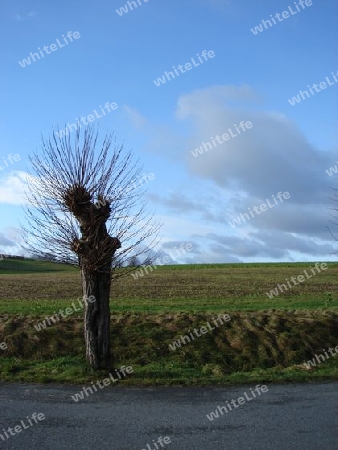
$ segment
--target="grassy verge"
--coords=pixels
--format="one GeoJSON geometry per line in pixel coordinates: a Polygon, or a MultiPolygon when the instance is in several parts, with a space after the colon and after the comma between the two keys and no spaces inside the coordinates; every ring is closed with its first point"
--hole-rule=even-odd
{"type": "MultiPolygon", "coordinates": [[[[216,316],[202,313],[192,314],[117,314],[111,316],[111,343],[117,368],[121,365],[133,366],[134,373],[126,379],[117,383],[123,385],[223,385],[236,383],[329,380],[338,379],[338,355],[329,358],[308,370],[303,364],[325,350],[338,346],[338,312],[304,311],[295,312],[271,311],[230,313],[231,320],[216,327],[214,321],[216,316]],[[192,339],[189,334],[195,329],[199,330],[209,322],[215,329],[192,339]],[[169,345],[179,340],[182,345],[173,350],[169,345]],[[185,335],[191,338],[184,346],[180,337],[185,335]]],[[[7,351],[1,351],[1,379],[5,381],[84,383],[104,378],[105,373],[95,373],[86,367],[84,359],[83,327],[81,319],[70,318],[38,332],[34,327],[39,317],[31,317],[1,315],[0,338],[6,335],[7,351]]]]}
{"type": "MultiPolygon", "coordinates": [[[[328,361],[323,365],[310,371],[306,371],[300,367],[276,367],[268,369],[255,369],[248,372],[238,371],[227,375],[203,374],[197,369],[179,366],[173,366],[173,364],[154,364],[148,367],[133,365],[134,373],[116,384],[122,386],[223,386],[235,384],[290,382],[338,381],[338,365],[336,361],[328,361]]],[[[14,358],[2,358],[1,380],[8,382],[27,382],[73,384],[88,384],[107,377],[107,372],[94,372],[86,367],[84,359],[80,357],[67,356],[56,358],[50,361],[44,361],[18,360],[14,358]]]]}

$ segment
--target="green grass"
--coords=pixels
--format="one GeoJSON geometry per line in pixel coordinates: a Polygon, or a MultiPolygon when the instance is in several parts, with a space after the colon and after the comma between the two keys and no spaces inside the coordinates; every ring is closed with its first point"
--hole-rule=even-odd
{"type": "Polygon", "coordinates": [[[9,258],[5,257],[4,259],[0,260],[0,274],[7,274],[30,273],[63,272],[75,271],[75,270],[71,265],[60,264],[42,261],[37,261],[29,259],[19,259],[11,257],[9,258]]]}
{"type": "MultiPolygon", "coordinates": [[[[311,372],[306,372],[300,368],[288,368],[276,367],[268,369],[255,369],[249,372],[238,371],[225,376],[221,374],[217,375],[201,373],[197,368],[190,368],[179,365],[156,363],[146,366],[133,365],[133,374],[111,386],[149,386],[220,386],[258,383],[297,382],[302,383],[307,382],[332,381],[338,379],[338,363],[331,361],[311,372]]],[[[2,358],[1,379],[6,382],[25,382],[73,384],[89,384],[106,377],[108,373],[103,371],[95,372],[86,366],[84,358],[71,356],[67,356],[44,361],[18,360],[14,358],[2,358]]]]}
{"type": "MultiPolygon", "coordinates": [[[[125,385],[217,385],[254,382],[331,380],[338,378],[338,357],[334,357],[310,371],[303,368],[302,363],[312,358],[325,348],[338,346],[338,263],[328,263],[328,269],[270,300],[265,294],[289,277],[300,275],[313,263],[281,263],[277,264],[227,264],[162,266],[136,280],[131,275],[112,282],[111,295],[111,344],[114,354],[115,365],[133,365],[134,374],[118,384],[125,385]],[[229,324],[199,338],[173,353],[167,346],[182,335],[202,325],[218,313],[229,313],[232,318],[229,324]]],[[[38,321],[70,306],[71,302],[82,297],[80,273],[76,268],[53,263],[5,258],[0,264],[0,341],[9,344],[6,351],[0,350],[2,380],[7,381],[88,383],[104,377],[105,373],[95,373],[87,367],[84,358],[82,310],[39,332],[33,327],[38,321]]]]}

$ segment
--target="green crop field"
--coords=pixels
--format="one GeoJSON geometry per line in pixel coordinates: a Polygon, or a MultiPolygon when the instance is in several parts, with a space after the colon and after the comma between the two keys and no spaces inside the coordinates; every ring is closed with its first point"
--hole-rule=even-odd
{"type": "MultiPolygon", "coordinates": [[[[295,264],[237,264],[160,266],[136,279],[130,274],[113,282],[111,292],[111,312],[161,313],[168,312],[215,312],[229,310],[238,311],[276,309],[311,310],[320,309],[333,309],[338,307],[338,263],[329,263],[327,269],[270,299],[266,293],[293,276],[302,275],[312,264],[299,263],[295,264]]],[[[6,313],[41,314],[51,314],[57,308],[67,307],[72,300],[81,297],[81,288],[80,273],[76,268],[49,263],[22,261],[14,261],[5,258],[0,264],[0,312],[6,313]]]]}
{"type": "MultiPolygon", "coordinates": [[[[278,285],[302,274],[315,265],[310,263],[278,264],[232,264],[161,266],[136,278],[136,273],[113,281],[111,292],[111,343],[116,364],[133,365],[134,375],[122,383],[135,385],[176,384],[194,385],[220,384],[256,381],[310,381],[316,379],[338,379],[338,357],[333,357],[317,367],[306,369],[303,363],[330,346],[338,346],[338,263],[328,263],[327,269],[269,299],[267,293],[278,285]],[[213,320],[219,314],[228,314],[232,317],[229,323],[192,341],[174,351],[170,350],[169,344],[197,328],[213,320]]],[[[1,374],[2,380],[84,382],[97,379],[98,375],[89,370],[85,365],[82,320],[82,310],[39,331],[33,326],[60,310],[70,307],[72,302],[81,297],[80,272],[74,267],[51,263],[6,258],[0,262],[0,342],[6,342],[7,350],[0,350],[2,365],[1,374]]]]}

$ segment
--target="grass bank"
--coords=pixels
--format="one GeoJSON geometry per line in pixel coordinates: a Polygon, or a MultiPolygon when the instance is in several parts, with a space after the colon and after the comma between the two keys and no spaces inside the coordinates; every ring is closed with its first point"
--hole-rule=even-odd
{"type": "MultiPolygon", "coordinates": [[[[289,311],[230,312],[231,320],[216,327],[216,315],[202,314],[175,313],[156,315],[126,313],[111,315],[111,343],[115,360],[115,367],[122,365],[133,366],[134,372],[128,379],[118,382],[125,385],[223,385],[235,383],[286,381],[338,380],[338,356],[333,356],[309,369],[303,364],[325,349],[338,346],[338,312],[308,311],[289,311]],[[194,331],[200,329],[208,323],[215,328],[198,337],[194,331]],[[174,349],[169,346],[175,341],[181,341],[181,346],[174,349]],[[182,341],[181,336],[190,336],[190,343],[187,338],[182,341]]],[[[70,318],[38,332],[34,326],[41,317],[0,315],[0,336],[6,336],[7,349],[1,352],[1,379],[5,381],[87,383],[104,377],[105,373],[95,373],[86,367],[84,359],[83,325],[81,318],[70,318]]]]}

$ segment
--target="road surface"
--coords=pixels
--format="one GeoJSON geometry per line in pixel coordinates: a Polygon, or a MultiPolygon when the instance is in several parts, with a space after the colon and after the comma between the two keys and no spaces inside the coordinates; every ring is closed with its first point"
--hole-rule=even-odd
{"type": "Polygon", "coordinates": [[[256,385],[216,388],[132,388],[106,387],[85,395],[83,400],[74,401],[72,395],[80,392],[83,386],[68,386],[0,383],[1,408],[0,413],[0,449],[45,450],[51,449],[104,450],[261,450],[338,450],[338,383],[267,385],[265,392],[252,390],[256,385]],[[227,408],[218,409],[218,418],[208,419],[212,411],[216,412],[218,406],[227,408]]]}

